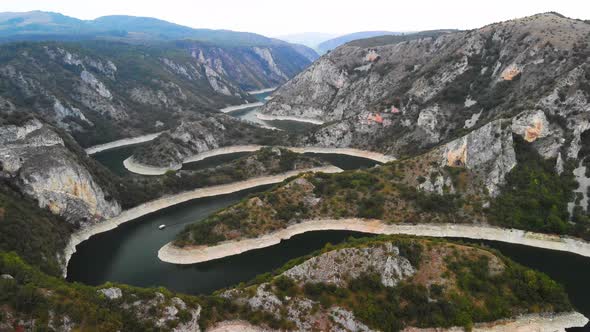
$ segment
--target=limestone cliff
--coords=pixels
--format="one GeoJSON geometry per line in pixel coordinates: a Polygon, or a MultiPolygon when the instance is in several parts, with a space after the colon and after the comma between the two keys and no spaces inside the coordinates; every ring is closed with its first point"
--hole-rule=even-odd
{"type": "Polygon", "coordinates": [[[40,207],[48,209],[73,224],[81,227],[113,217],[120,213],[121,209],[118,203],[111,198],[100,186],[74,153],[66,148],[64,141],[51,127],[34,118],[20,125],[8,124],[0,126],[0,175],[13,183],[24,193],[37,200],[40,207]]]}

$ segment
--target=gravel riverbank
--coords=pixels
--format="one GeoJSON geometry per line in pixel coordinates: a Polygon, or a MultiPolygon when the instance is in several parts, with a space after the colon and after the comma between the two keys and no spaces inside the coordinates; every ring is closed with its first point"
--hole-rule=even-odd
{"type": "Polygon", "coordinates": [[[158,257],[163,261],[176,264],[192,264],[204,262],[240,254],[247,251],[263,248],[275,245],[296,235],[312,231],[335,230],[344,230],[375,234],[402,234],[422,236],[464,238],[498,241],[554,250],[570,252],[584,256],[590,257],[590,243],[579,239],[562,236],[542,234],[513,229],[507,229],[490,226],[450,224],[424,224],[420,225],[408,224],[387,224],[379,220],[352,219],[330,219],[303,221],[276,232],[259,237],[225,242],[212,246],[201,246],[180,248],[168,243],[159,250],[158,257]]]}
{"type": "Polygon", "coordinates": [[[127,138],[111,142],[90,147],[85,150],[88,155],[95,154],[99,152],[125,146],[138,144],[150,141],[156,138],[164,132],[159,132],[157,133],[150,134],[129,138],[127,138]]]}

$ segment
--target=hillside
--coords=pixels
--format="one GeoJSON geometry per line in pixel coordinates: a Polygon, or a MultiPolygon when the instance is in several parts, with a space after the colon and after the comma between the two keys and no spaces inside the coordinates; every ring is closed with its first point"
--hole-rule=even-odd
{"type": "Polygon", "coordinates": [[[17,43],[0,45],[0,97],[2,101],[0,109],[4,114],[22,110],[38,114],[57,126],[69,131],[84,147],[131,136],[173,128],[183,119],[191,114],[219,109],[228,106],[256,100],[245,91],[279,85],[306,67],[310,61],[290,48],[282,46],[252,47],[241,46],[224,47],[198,42],[183,41],[149,46],[101,41],[87,41],[78,43],[17,43]]]}
{"type": "Polygon", "coordinates": [[[0,252],[0,331],[45,329],[56,330],[195,331],[206,330],[223,332],[228,325],[250,330],[310,330],[314,328],[337,331],[363,331],[382,330],[399,331],[406,327],[443,327],[456,326],[471,328],[474,324],[508,318],[510,323],[521,320],[516,316],[528,314],[523,321],[531,319],[552,322],[556,328],[579,326],[588,320],[574,312],[561,286],[543,274],[524,268],[497,254],[484,249],[439,241],[394,237],[384,237],[371,240],[359,240],[324,250],[291,262],[274,273],[261,276],[246,284],[211,296],[193,296],[173,293],[163,288],[145,289],[110,283],[96,287],[67,282],[44,274],[15,255],[0,252]]]}
{"type": "Polygon", "coordinates": [[[63,251],[70,235],[74,230],[90,226],[117,215],[122,211],[118,198],[118,187],[115,183],[116,178],[106,169],[86,154],[68,134],[31,116],[0,118],[0,205],[1,250],[16,251],[23,258],[50,273],[56,274],[64,268],[63,251]]]}
{"type": "Polygon", "coordinates": [[[265,145],[276,145],[287,144],[289,136],[279,131],[258,127],[224,114],[208,114],[204,116],[194,116],[180,123],[176,128],[148,143],[134,153],[133,157],[135,161],[145,165],[175,169],[181,166],[185,158],[217,148],[235,145],[246,145],[250,144],[265,145]]]}
{"type": "Polygon", "coordinates": [[[590,240],[587,169],[589,127],[590,70],[588,66],[590,25],[553,14],[541,14],[532,17],[490,25],[478,30],[443,35],[435,39],[429,37],[366,49],[347,44],[319,60],[309,69],[280,88],[263,108],[263,112],[327,120],[326,124],[302,139],[303,144],[325,146],[356,147],[387,152],[400,159],[374,169],[327,175],[305,175],[284,184],[269,192],[230,207],[210,217],[204,222],[187,227],[175,242],[176,246],[217,243],[228,239],[227,234],[253,239],[307,220],[335,220],[346,218],[378,219],[390,224],[436,223],[441,224],[467,223],[502,226],[555,234],[567,234],[590,240]],[[368,62],[361,73],[346,68],[359,68],[359,61],[368,62]],[[541,26],[554,27],[552,35],[541,26]],[[414,63],[412,68],[402,65],[407,61],[414,63]],[[432,63],[415,63],[430,58],[432,63]]]}
{"type": "MultiPolygon", "coordinates": [[[[274,93],[273,99],[262,108],[261,112],[268,115],[297,117],[327,122],[305,139],[304,144],[327,146],[349,146],[382,151],[397,157],[412,156],[432,148],[437,145],[458,137],[495,119],[513,116],[525,110],[542,110],[551,123],[562,128],[552,132],[566,141],[556,145],[567,150],[571,140],[559,133],[570,133],[576,137],[568,156],[575,157],[578,134],[585,130],[589,97],[588,82],[590,69],[588,65],[590,25],[583,21],[574,20],[552,13],[548,13],[491,25],[479,29],[405,41],[394,40],[393,44],[370,41],[358,41],[342,46],[323,57],[274,93]]],[[[554,146],[550,155],[556,158],[558,146],[554,146]]]]}
{"type": "Polygon", "coordinates": [[[228,290],[219,294],[237,303],[247,305],[253,310],[262,310],[290,324],[290,330],[359,331],[410,331],[414,328],[442,328],[456,326],[469,330],[481,322],[491,322],[486,327],[494,327],[494,320],[532,312],[551,312],[567,310],[569,306],[558,285],[551,281],[543,275],[529,271],[492,252],[482,249],[434,240],[420,240],[413,238],[383,236],[375,239],[361,239],[335,246],[327,246],[321,251],[291,261],[271,275],[262,276],[240,288],[228,290]],[[521,277],[526,274],[530,276],[528,285],[521,277]],[[543,307],[536,307],[537,300],[545,301],[543,307]]]}

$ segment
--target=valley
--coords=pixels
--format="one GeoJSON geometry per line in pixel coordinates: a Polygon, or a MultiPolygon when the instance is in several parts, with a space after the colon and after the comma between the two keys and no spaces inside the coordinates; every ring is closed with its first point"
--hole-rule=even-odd
{"type": "Polygon", "coordinates": [[[490,24],[470,30],[441,29],[404,33],[377,31],[355,33],[327,42],[322,56],[305,46],[246,32],[192,28],[152,18],[115,15],[85,21],[55,13],[34,11],[21,13],[0,13],[0,331],[238,331],[510,331],[576,331],[590,328],[590,294],[586,282],[590,274],[590,164],[590,22],[550,12],[490,24]]]}

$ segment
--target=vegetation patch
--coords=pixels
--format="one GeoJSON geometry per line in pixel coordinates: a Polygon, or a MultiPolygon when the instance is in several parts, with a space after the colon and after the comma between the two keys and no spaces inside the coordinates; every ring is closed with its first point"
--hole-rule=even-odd
{"type": "MultiPolygon", "coordinates": [[[[436,239],[422,239],[404,236],[380,236],[373,238],[354,239],[336,246],[328,245],[323,249],[312,254],[292,261],[271,274],[239,287],[243,294],[252,294],[253,290],[268,282],[266,289],[272,291],[285,306],[303,299],[313,300],[312,316],[303,319],[316,319],[336,306],[353,312],[356,319],[374,329],[385,331],[399,331],[410,326],[419,328],[462,326],[468,329],[472,328],[474,323],[487,322],[528,313],[571,311],[571,305],[562,287],[543,274],[523,267],[496,253],[478,247],[455,244],[436,239]],[[359,276],[348,280],[345,286],[337,286],[330,283],[303,281],[296,281],[281,273],[310,259],[328,252],[345,248],[375,248],[385,243],[391,243],[400,249],[400,255],[407,257],[416,268],[416,274],[393,287],[384,286],[381,279],[381,271],[366,271],[359,276]],[[439,264],[433,264],[433,256],[438,256],[439,264]],[[425,273],[429,274],[429,279],[420,278],[425,273]]],[[[345,257],[339,264],[348,264],[345,257]]],[[[301,315],[311,315],[305,312],[301,315]]]]}
{"type": "Polygon", "coordinates": [[[541,232],[563,234],[573,232],[573,227],[569,222],[569,216],[567,208],[567,203],[573,201],[573,190],[578,186],[570,170],[559,175],[554,171],[555,160],[545,160],[528,144],[518,137],[514,137],[517,160],[517,166],[506,176],[506,183],[502,189],[500,196],[492,202],[489,213],[491,222],[504,226],[541,232]]]}

